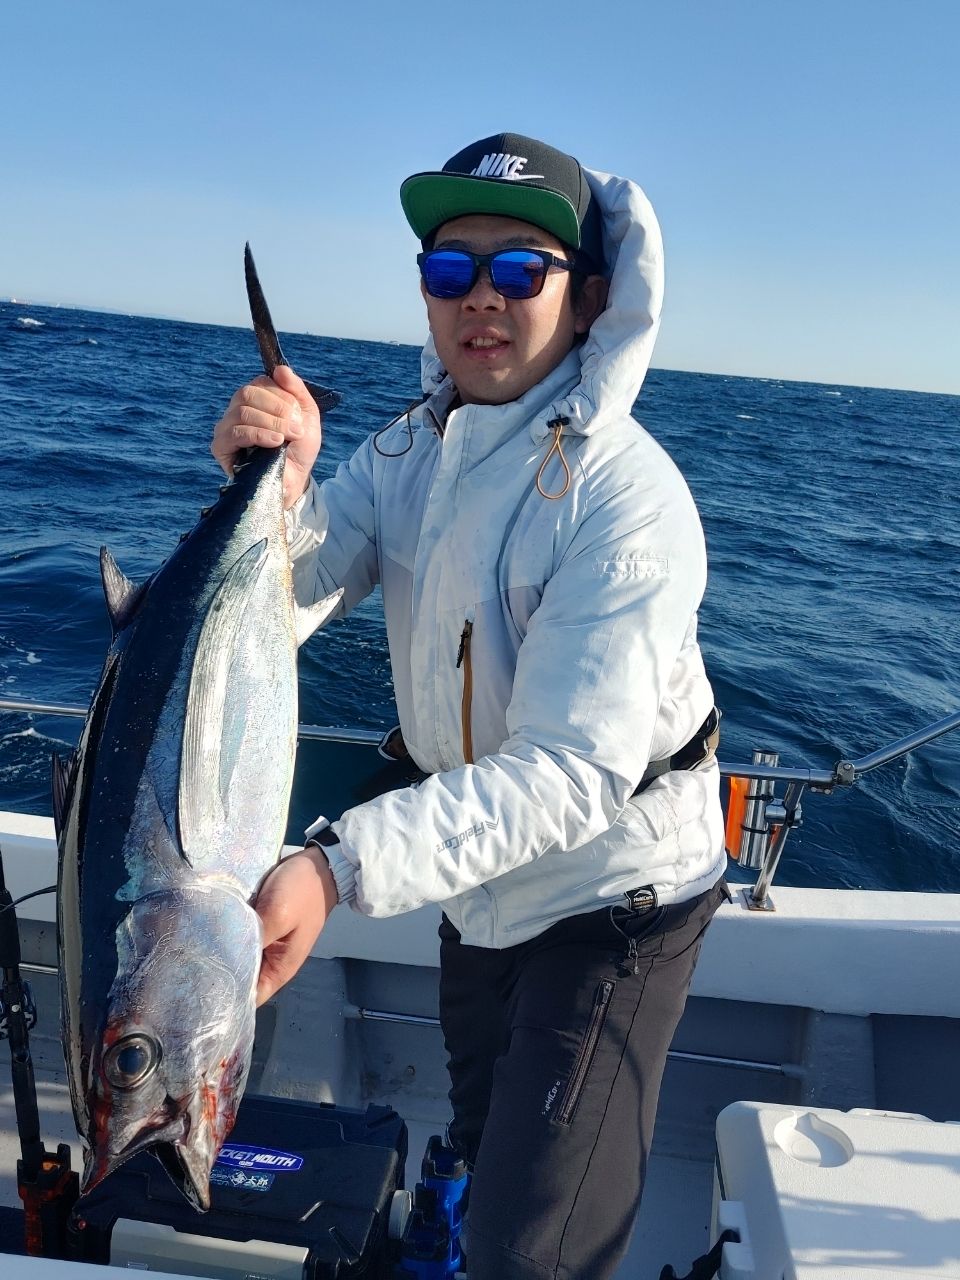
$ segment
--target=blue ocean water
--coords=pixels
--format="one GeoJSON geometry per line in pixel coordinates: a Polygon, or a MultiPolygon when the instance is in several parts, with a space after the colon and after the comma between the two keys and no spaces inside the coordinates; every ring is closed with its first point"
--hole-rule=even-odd
{"type": "MultiPolygon", "coordinates": [[[[653,370],[634,412],[677,460],[699,504],[709,544],[710,580],[701,615],[701,641],[724,718],[723,760],[748,760],[754,746],[780,750],[782,763],[830,767],[841,757],[857,756],[960,709],[960,397],[653,370]]],[[[0,369],[5,431],[0,471],[0,697],[85,703],[94,688],[109,637],[97,565],[98,547],[105,542],[132,578],[148,577],[215,494],[221,477],[207,449],[212,428],[233,391],[260,367],[250,330],[0,303],[0,369]]],[[[852,791],[806,799],[803,828],[791,840],[778,880],[792,884],[960,891],[960,733],[942,738],[907,759],[872,773],[852,791]]],[[[321,478],[419,392],[419,352],[411,347],[289,334],[284,349],[298,370],[344,392],[343,407],[330,417],[318,469],[321,478]]],[[[375,596],[342,623],[333,624],[301,650],[301,720],[320,724],[383,727],[395,723],[380,600],[375,596]]],[[[80,722],[0,712],[0,808],[49,813],[49,753],[75,742],[80,722]]]]}

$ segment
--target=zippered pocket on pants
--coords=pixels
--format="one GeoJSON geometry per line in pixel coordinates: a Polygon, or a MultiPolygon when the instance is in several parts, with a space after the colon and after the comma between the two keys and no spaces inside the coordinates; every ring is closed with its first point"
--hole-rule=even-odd
{"type": "Polygon", "coordinates": [[[611,979],[603,979],[598,986],[587,1026],[565,1090],[554,1118],[555,1123],[569,1125],[572,1121],[599,1043],[616,984],[611,979]]]}

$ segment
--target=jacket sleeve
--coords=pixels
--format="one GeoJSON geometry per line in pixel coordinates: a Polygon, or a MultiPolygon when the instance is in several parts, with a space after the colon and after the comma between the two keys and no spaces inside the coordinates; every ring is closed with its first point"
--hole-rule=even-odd
{"type": "MultiPolygon", "coordinates": [[[[680,477],[665,495],[646,492],[642,481],[624,485],[584,519],[555,574],[548,581],[520,648],[507,720],[508,736],[496,753],[405,790],[392,792],[347,812],[333,825],[341,844],[328,850],[341,898],[370,916],[391,915],[455,896],[550,852],[578,849],[611,827],[628,801],[650,759],[658,713],[705,587],[706,561],[700,518],[680,477]]],[[[695,707],[691,734],[708,711],[695,707]]]]}
{"type": "Polygon", "coordinates": [[[341,587],[345,590],[340,606],[332,616],[342,617],[371,592],[380,579],[375,535],[374,480],[370,441],[366,440],[350,459],[339,466],[334,476],[318,486],[312,479],[306,493],[286,514],[288,548],[292,565],[295,604],[304,608],[341,587]]]}

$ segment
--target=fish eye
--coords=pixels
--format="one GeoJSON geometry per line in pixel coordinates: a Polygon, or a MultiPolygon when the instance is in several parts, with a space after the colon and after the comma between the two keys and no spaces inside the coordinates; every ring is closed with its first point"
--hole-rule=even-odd
{"type": "Polygon", "coordinates": [[[118,1089],[127,1089],[136,1087],[152,1074],[159,1063],[161,1055],[160,1045],[150,1037],[142,1034],[133,1034],[122,1039],[111,1046],[104,1057],[103,1064],[104,1075],[111,1086],[118,1089]]]}

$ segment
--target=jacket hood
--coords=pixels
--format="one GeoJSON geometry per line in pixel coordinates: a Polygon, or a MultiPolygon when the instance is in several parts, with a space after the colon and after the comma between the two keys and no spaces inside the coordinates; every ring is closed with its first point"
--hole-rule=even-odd
{"type": "MultiPolygon", "coordinates": [[[[605,309],[593,324],[585,342],[577,350],[581,375],[571,390],[550,405],[550,412],[570,419],[566,431],[590,436],[607,421],[629,415],[649,366],[660,322],[663,293],[663,250],[661,233],[653,208],[640,187],[626,179],[587,169],[583,170],[602,212],[605,256],[610,269],[608,299],[605,309]]],[[[448,381],[430,335],[421,355],[421,376],[424,395],[433,395],[448,381]]]]}

